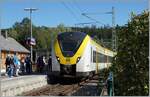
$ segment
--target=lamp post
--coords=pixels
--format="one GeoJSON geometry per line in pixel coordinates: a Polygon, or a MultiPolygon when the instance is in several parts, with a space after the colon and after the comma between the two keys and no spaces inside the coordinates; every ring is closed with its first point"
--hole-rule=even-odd
{"type": "MultiPolygon", "coordinates": [[[[32,12],[38,10],[37,8],[26,8],[23,10],[31,12],[30,13],[30,41],[31,43],[32,35],[32,12]]],[[[30,55],[31,61],[32,63],[33,59],[32,56],[33,58],[32,53],[32,48],[33,50],[32,45],[30,45],[30,55]]]]}

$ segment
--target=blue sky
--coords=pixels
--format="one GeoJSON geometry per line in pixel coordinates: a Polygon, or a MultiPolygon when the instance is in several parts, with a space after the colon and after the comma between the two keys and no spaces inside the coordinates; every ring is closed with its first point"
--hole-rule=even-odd
{"type": "MultiPolygon", "coordinates": [[[[1,0],[0,3],[1,26],[1,28],[7,28],[12,27],[13,24],[18,21],[19,22],[25,17],[29,17],[29,12],[24,11],[24,8],[31,7],[40,9],[32,14],[33,20],[34,25],[39,26],[55,27],[56,26],[61,23],[65,24],[65,26],[73,26],[77,23],[93,22],[93,21],[81,15],[81,13],[92,13],[106,12],[111,11],[112,6],[116,7],[115,8],[116,15],[116,24],[122,25],[126,24],[130,17],[131,10],[132,11],[135,13],[140,14],[143,10],[148,9],[148,0],[1,0]]],[[[91,17],[103,23],[103,24],[107,24],[111,25],[111,15],[107,14],[97,14],[95,15],[88,15],[91,17]]],[[[101,24],[97,24],[97,26],[104,26],[101,24]]]]}

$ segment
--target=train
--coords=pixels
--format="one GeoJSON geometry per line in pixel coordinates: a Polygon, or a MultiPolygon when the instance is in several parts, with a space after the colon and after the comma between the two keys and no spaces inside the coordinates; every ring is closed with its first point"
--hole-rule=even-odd
{"type": "Polygon", "coordinates": [[[83,32],[61,32],[63,33],[59,33],[56,38],[53,42],[52,45],[52,49],[51,54],[52,62],[51,75],[59,77],[85,77],[98,72],[100,70],[105,68],[109,68],[111,64],[113,56],[114,56],[114,52],[104,47],[97,43],[87,34],[83,32]]]}

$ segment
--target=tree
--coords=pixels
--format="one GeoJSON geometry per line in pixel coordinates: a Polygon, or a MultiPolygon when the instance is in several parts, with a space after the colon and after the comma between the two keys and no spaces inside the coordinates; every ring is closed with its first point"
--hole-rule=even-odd
{"type": "MultiPolygon", "coordinates": [[[[110,27],[108,26],[101,27],[99,28],[94,25],[93,25],[90,27],[87,26],[82,28],[80,27],[77,28],[65,27],[66,26],[62,23],[55,27],[46,27],[44,26],[38,27],[33,24],[32,23],[33,32],[33,36],[36,40],[36,46],[34,46],[34,49],[50,49],[51,41],[51,40],[55,39],[58,33],[62,32],[77,31],[77,30],[83,32],[87,33],[89,35],[98,43],[102,45],[104,45],[109,48],[111,48],[111,32],[112,32],[110,27]],[[103,39],[104,42],[100,41],[103,39]],[[110,43],[107,43],[108,42],[110,43]]],[[[26,45],[26,40],[29,36],[30,38],[30,19],[26,18],[25,18],[20,22],[16,22],[13,26],[13,27],[9,29],[9,36],[13,37],[14,38],[23,45],[27,48],[29,49],[29,47],[30,46],[26,45]]]]}
{"type": "MultiPolygon", "coordinates": [[[[13,27],[9,29],[9,35],[14,38],[23,45],[28,48],[28,45],[27,47],[25,39],[28,37],[30,37],[30,27],[29,23],[30,25],[30,20],[28,18],[24,18],[21,22],[16,22],[13,26],[13,27]]],[[[34,26],[33,27],[34,29],[34,26]]]]}
{"type": "Polygon", "coordinates": [[[149,44],[149,30],[148,32],[149,25],[148,18],[149,14],[148,11],[145,11],[141,14],[132,16],[132,17],[128,24],[122,27],[118,27],[117,36],[118,34],[118,47],[117,54],[115,57],[116,60],[114,60],[111,70],[113,70],[114,73],[115,95],[122,96],[145,96],[149,95],[148,90],[149,92],[149,64],[148,60],[149,44]]]}

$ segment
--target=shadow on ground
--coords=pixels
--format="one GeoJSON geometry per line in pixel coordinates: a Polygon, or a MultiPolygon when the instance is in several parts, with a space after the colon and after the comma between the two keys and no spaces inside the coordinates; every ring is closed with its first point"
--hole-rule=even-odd
{"type": "Polygon", "coordinates": [[[80,78],[75,78],[61,77],[51,76],[47,76],[47,80],[48,84],[57,84],[68,85],[75,84],[80,82],[80,78]]]}
{"type": "Polygon", "coordinates": [[[71,95],[72,96],[99,96],[100,95],[100,91],[97,86],[91,85],[86,85],[84,86],[80,89],[71,95]]]}

